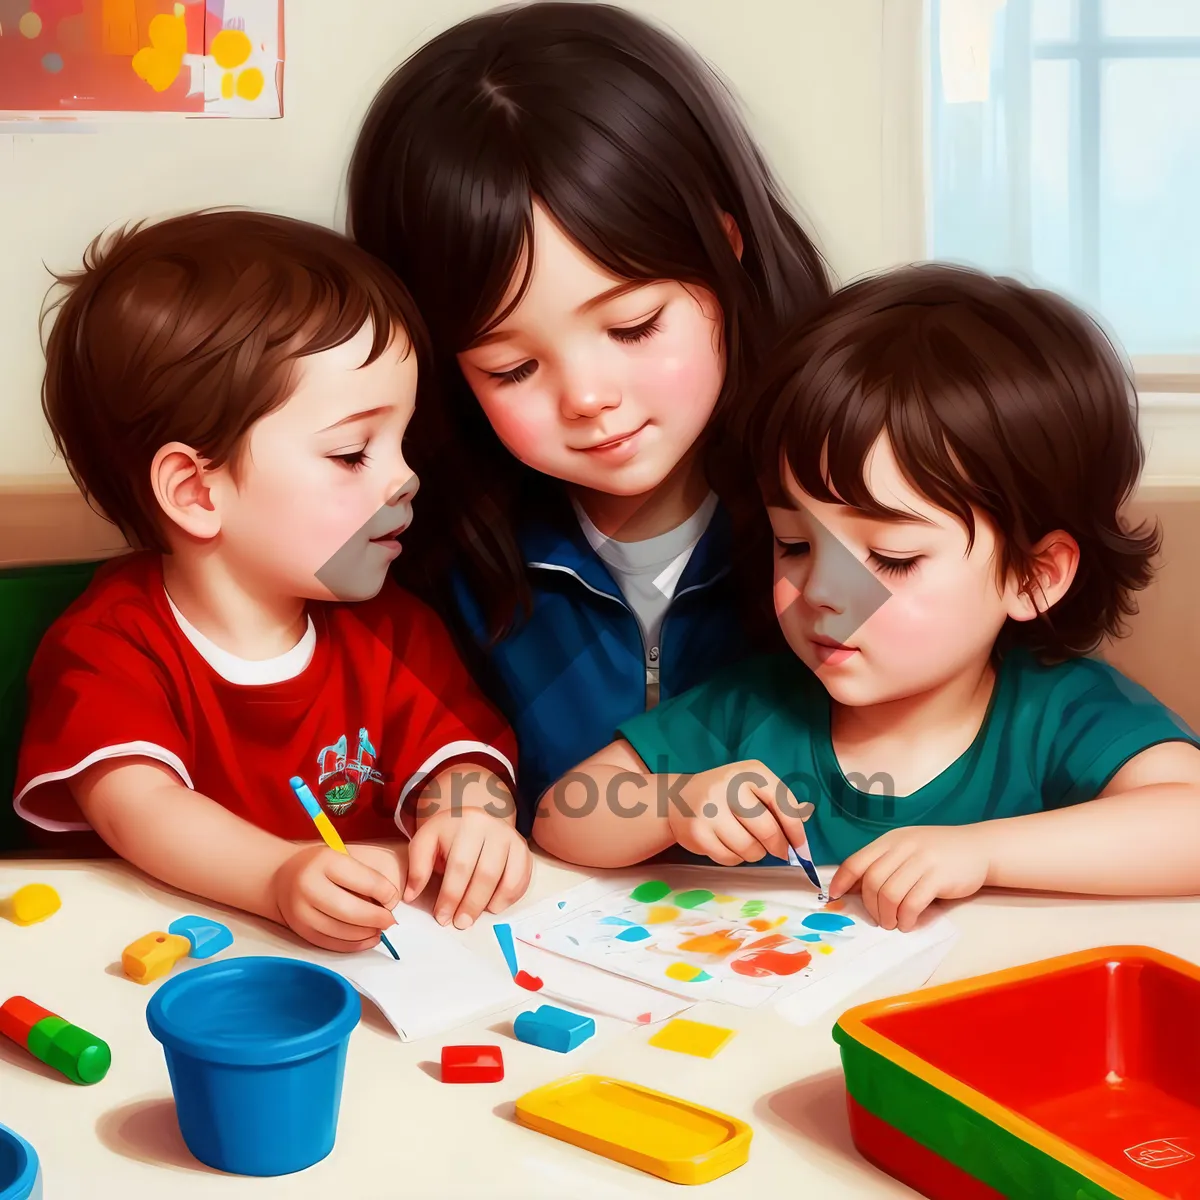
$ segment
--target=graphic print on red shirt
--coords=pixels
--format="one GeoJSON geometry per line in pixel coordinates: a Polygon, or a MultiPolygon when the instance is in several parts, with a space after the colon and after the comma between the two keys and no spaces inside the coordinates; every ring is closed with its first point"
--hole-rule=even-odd
{"type": "Polygon", "coordinates": [[[202,654],[181,626],[167,597],[158,556],[136,553],[102,567],[84,595],[51,627],[40,646],[28,676],[28,716],[18,764],[16,807],[23,817],[47,829],[87,828],[69,790],[69,780],[96,762],[123,757],[150,758],[170,768],[183,783],[264,829],[291,840],[313,840],[316,831],[288,786],[292,775],[304,777],[337,822],[344,841],[396,836],[400,806],[412,791],[451,762],[466,760],[494,771],[512,787],[516,744],[504,720],[473,684],[441,622],[428,607],[389,581],[377,597],[357,604],[311,603],[311,659],[284,678],[260,683],[234,682],[215,666],[222,652],[202,654]]]}

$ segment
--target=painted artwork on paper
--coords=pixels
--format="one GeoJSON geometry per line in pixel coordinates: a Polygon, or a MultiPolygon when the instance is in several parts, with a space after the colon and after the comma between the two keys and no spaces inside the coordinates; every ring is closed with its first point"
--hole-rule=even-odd
{"type": "Polygon", "coordinates": [[[277,117],[282,115],[283,35],[283,1],[277,0],[0,0],[0,118],[69,117],[84,113],[176,114],[219,117],[277,117]]]}
{"type": "Polygon", "coordinates": [[[753,1006],[785,990],[791,991],[840,968],[840,964],[866,952],[888,936],[848,902],[829,904],[815,895],[798,894],[794,902],[723,893],[691,884],[675,887],[660,878],[605,895],[559,915],[543,928],[518,927],[518,937],[547,950],[679,995],[753,1006]]]}

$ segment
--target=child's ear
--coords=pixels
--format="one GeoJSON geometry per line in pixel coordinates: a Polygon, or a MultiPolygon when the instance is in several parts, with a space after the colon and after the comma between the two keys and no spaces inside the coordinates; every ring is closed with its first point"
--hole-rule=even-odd
{"type": "Polygon", "coordinates": [[[744,247],[742,236],[734,217],[726,212],[722,214],[723,225],[727,236],[737,258],[741,260],[744,247]]]}
{"type": "Polygon", "coordinates": [[[1008,614],[1013,620],[1028,621],[1047,611],[1065,595],[1074,580],[1080,560],[1080,550],[1077,542],[1071,535],[1060,529],[1046,535],[1033,547],[1028,578],[1024,582],[1014,581],[1008,589],[1008,614]]]}
{"type": "Polygon", "coordinates": [[[194,537],[207,540],[215,536],[220,531],[220,519],[210,490],[210,473],[205,462],[193,448],[179,442],[170,442],[159,449],[151,463],[151,481],[155,496],[165,516],[182,531],[194,537]]]}

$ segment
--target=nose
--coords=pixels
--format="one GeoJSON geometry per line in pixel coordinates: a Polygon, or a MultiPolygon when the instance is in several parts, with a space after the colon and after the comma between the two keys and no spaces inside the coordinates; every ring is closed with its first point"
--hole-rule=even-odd
{"type": "Polygon", "coordinates": [[[800,588],[807,605],[833,613],[842,613],[846,606],[848,574],[856,569],[861,572],[862,568],[849,551],[829,535],[812,539],[805,566],[806,573],[800,588]]]}
{"type": "Polygon", "coordinates": [[[606,411],[619,407],[621,400],[620,388],[611,381],[605,379],[593,369],[582,363],[571,366],[565,370],[562,378],[559,404],[562,415],[566,420],[593,419],[606,411]]]}
{"type": "Polygon", "coordinates": [[[419,479],[405,461],[401,459],[398,465],[398,469],[393,475],[388,484],[385,503],[393,507],[412,502],[419,488],[419,479]]]}

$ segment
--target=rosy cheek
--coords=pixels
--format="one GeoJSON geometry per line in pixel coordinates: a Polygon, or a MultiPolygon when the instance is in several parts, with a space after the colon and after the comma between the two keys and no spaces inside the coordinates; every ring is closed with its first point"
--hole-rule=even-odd
{"type": "Polygon", "coordinates": [[[486,417],[501,441],[517,458],[527,462],[537,459],[539,448],[545,448],[547,434],[546,423],[537,416],[535,407],[531,404],[519,404],[499,403],[493,398],[480,397],[480,403],[486,417]]]}

